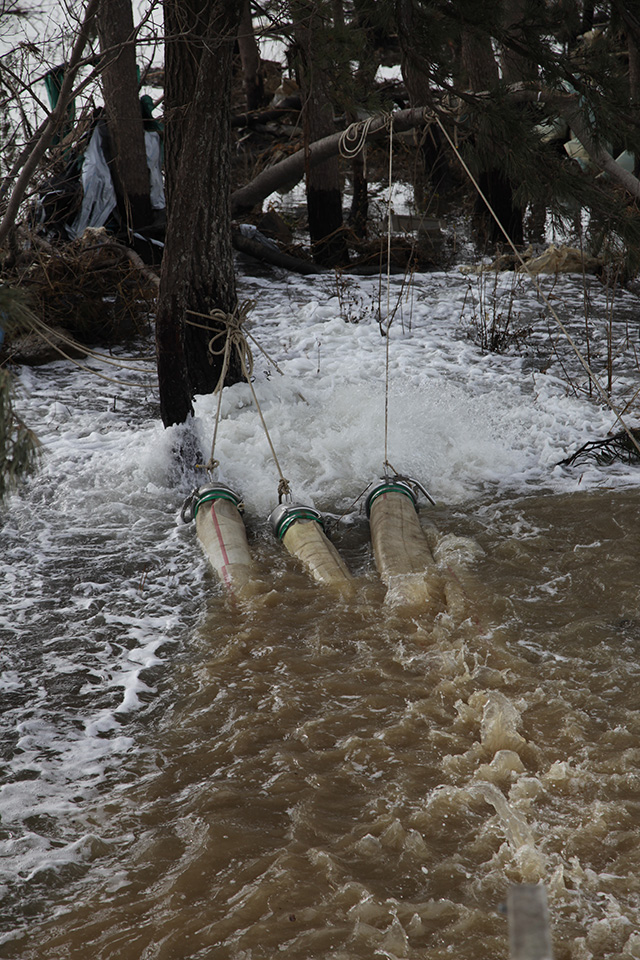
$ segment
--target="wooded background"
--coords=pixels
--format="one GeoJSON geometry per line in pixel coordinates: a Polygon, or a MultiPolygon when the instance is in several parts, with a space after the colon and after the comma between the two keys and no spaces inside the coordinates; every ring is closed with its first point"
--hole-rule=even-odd
{"type": "MultiPolygon", "coordinates": [[[[343,269],[365,261],[378,242],[369,217],[370,182],[385,182],[386,158],[391,141],[396,174],[412,184],[415,210],[421,216],[463,216],[480,251],[509,239],[517,246],[542,238],[550,220],[578,223],[585,251],[619,260],[622,281],[635,277],[640,261],[640,129],[640,22],[637,5],[617,0],[504,0],[490,4],[469,0],[289,0],[276,3],[222,0],[154,0],[132,8],[131,0],[91,0],[56,8],[61,18],[43,41],[26,39],[36,12],[10,3],[0,10],[0,34],[5,38],[0,60],[0,263],[5,283],[20,286],[20,270],[38,244],[65,244],[64,224],[42,216],[42,195],[77,181],[86,140],[98,117],[106,121],[108,160],[118,205],[107,227],[115,239],[135,252],[142,235],[163,241],[155,322],[162,417],[165,425],[182,422],[191,414],[193,395],[214,391],[222,368],[206,349],[221,320],[192,322],[215,311],[232,316],[237,306],[233,255],[235,219],[257,223],[265,197],[305,177],[308,249],[293,251],[312,268],[343,269]],[[162,129],[166,211],[152,209],[144,133],[152,122],[162,129]],[[277,44],[281,62],[260,55],[266,40],[277,44]],[[58,99],[47,102],[44,84],[54,85],[58,99]]],[[[227,383],[241,376],[237,363],[230,365],[227,383]]]]}

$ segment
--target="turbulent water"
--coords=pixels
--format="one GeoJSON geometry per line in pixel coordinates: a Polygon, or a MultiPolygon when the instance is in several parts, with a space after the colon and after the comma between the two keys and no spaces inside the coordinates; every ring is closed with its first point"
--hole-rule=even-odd
{"type": "MultiPolygon", "coordinates": [[[[404,288],[389,338],[388,460],[424,483],[438,503],[420,512],[442,572],[456,587],[457,604],[437,619],[387,603],[372,558],[361,493],[383,471],[387,347],[376,317],[387,296],[373,280],[265,278],[243,280],[243,295],[257,298],[251,330],[283,375],[255,348],[255,387],[274,448],[296,497],[334,516],[334,541],[358,580],[354,598],[341,600],[313,582],[272,537],[266,517],[277,501],[277,471],[247,384],[225,390],[216,447],[220,478],[243,494],[249,540],[261,577],[255,597],[239,603],[227,598],[200,552],[194,529],[178,520],[182,500],[203,477],[182,466],[179,454],[195,444],[208,459],[217,401],[199,397],[191,426],[164,431],[157,420],[157,402],[150,363],[137,361],[146,373],[89,365],[125,382],[118,386],[64,362],[18,373],[21,412],[42,441],[42,470],[4,507],[1,533],[0,766],[0,956],[15,958],[218,958],[226,960],[401,958],[508,957],[506,895],[510,882],[545,882],[556,958],[640,958],[640,763],[638,542],[639,474],[631,464],[556,466],[570,452],[618,427],[612,413],[589,397],[589,382],[535,291],[504,274],[495,284],[451,272],[417,276],[404,288]],[[483,353],[476,341],[511,314],[510,331],[532,328],[503,354],[483,353]]],[[[612,399],[635,422],[637,310],[633,297],[582,283],[582,279],[545,280],[555,306],[586,352],[584,307],[589,306],[589,354],[606,388],[610,354],[612,399]]],[[[395,279],[388,300],[393,309],[403,284],[395,279]]]]}

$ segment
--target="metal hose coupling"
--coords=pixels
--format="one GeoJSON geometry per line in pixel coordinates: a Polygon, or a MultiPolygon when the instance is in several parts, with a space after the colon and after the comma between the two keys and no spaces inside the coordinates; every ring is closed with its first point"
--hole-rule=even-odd
{"type": "Polygon", "coordinates": [[[324,530],[324,521],[322,516],[318,511],[311,507],[302,504],[280,503],[271,513],[269,519],[273,532],[277,539],[282,540],[287,531],[292,524],[299,520],[308,521],[316,521],[324,530]]]}
{"type": "Polygon", "coordinates": [[[396,475],[392,478],[385,478],[371,490],[365,502],[366,514],[369,518],[372,505],[379,496],[388,493],[400,493],[410,498],[416,510],[418,510],[418,502],[419,494],[422,493],[431,504],[435,506],[435,501],[431,496],[423,485],[417,480],[408,476],[396,475]]]}
{"type": "Polygon", "coordinates": [[[184,502],[181,511],[181,517],[184,523],[189,523],[196,518],[199,507],[204,503],[221,499],[231,501],[241,514],[244,509],[241,497],[232,490],[234,489],[223,483],[211,483],[203,486],[193,491],[184,502]]]}

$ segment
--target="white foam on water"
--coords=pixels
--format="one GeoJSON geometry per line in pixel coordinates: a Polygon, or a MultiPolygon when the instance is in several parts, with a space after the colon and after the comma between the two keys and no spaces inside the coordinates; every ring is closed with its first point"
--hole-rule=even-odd
{"type": "MultiPolygon", "coordinates": [[[[276,360],[284,376],[271,371],[257,350],[254,388],[284,474],[293,482],[295,496],[343,505],[382,472],[385,452],[385,400],[388,395],[388,459],[398,471],[419,477],[437,499],[458,503],[491,489],[529,490],[533,486],[565,492],[604,481],[602,470],[587,465],[578,472],[555,467],[558,462],[592,436],[605,434],[616,422],[611,412],[572,394],[569,384],[554,370],[548,373],[523,371],[522,356],[482,354],[474,343],[458,334],[464,287],[459,278],[436,274],[419,278],[411,309],[404,304],[404,317],[395,319],[390,333],[388,377],[386,363],[386,342],[376,322],[348,323],[341,316],[337,297],[307,299],[282,310],[263,289],[250,331],[276,360]]],[[[272,501],[277,471],[247,384],[239,384],[225,391],[216,449],[222,478],[242,489],[249,509],[264,512],[272,501]]],[[[199,397],[196,406],[196,421],[203,448],[211,442],[217,400],[213,397],[199,397]]],[[[606,474],[606,483],[637,483],[634,470],[619,466],[606,474]]],[[[375,300],[378,285],[371,280],[358,283],[375,300]]]]}
{"type": "MultiPolygon", "coordinates": [[[[4,599],[0,608],[0,690],[3,696],[4,785],[0,790],[0,816],[7,832],[0,835],[4,885],[19,877],[26,886],[38,873],[71,862],[85,862],[101,831],[83,820],[82,805],[116,778],[119,764],[140,743],[124,724],[158,700],[156,677],[170,644],[182,644],[198,618],[205,565],[191,528],[177,522],[182,499],[205,475],[180,466],[175,453],[193,430],[204,458],[208,460],[217,403],[215,395],[196,398],[193,424],[164,430],[157,418],[156,391],[106,385],[66,362],[16,372],[21,416],[41,439],[41,471],[5,505],[0,555],[4,599]],[[42,818],[43,827],[28,827],[28,818],[42,818]]],[[[575,392],[556,363],[545,372],[524,368],[521,353],[484,354],[468,336],[467,280],[456,271],[419,276],[390,327],[388,379],[386,341],[376,320],[378,280],[348,280],[368,308],[349,323],[332,278],[284,278],[278,282],[244,279],[243,294],[259,297],[251,319],[251,332],[283,371],[282,377],[255,348],[253,385],[274,447],[295,498],[327,510],[356,511],[363,488],[383,473],[385,452],[385,399],[388,391],[388,459],[399,472],[416,477],[441,504],[484,507],[502,496],[638,485],[637,469],[626,464],[607,469],[593,463],[572,471],[555,465],[571,451],[615,426],[611,412],[575,392]]],[[[224,389],[216,455],[221,464],[217,476],[243,494],[248,526],[259,529],[277,502],[278,472],[247,383],[224,389]]],[[[581,284],[570,278],[557,281],[556,294],[577,301],[581,284]]],[[[402,938],[392,923],[382,949],[391,954],[402,949],[402,938]]],[[[633,380],[633,369],[620,369],[617,390],[633,380]]],[[[539,309],[535,296],[523,293],[523,309],[539,309]]],[[[132,382],[140,377],[124,371],[119,376],[132,382]]],[[[392,305],[400,285],[393,280],[392,305]]]]}

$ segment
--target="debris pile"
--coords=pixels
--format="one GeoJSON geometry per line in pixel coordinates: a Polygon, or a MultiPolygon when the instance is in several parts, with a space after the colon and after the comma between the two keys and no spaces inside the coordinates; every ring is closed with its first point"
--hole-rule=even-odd
{"type": "Polygon", "coordinates": [[[15,362],[38,364],[57,358],[60,344],[64,339],[64,355],[82,356],[82,345],[122,343],[147,331],[157,295],[157,277],[134,252],[109,238],[105,230],[86,230],[82,237],[69,243],[54,246],[39,243],[28,266],[5,275],[10,285],[20,288],[31,310],[12,329],[3,346],[7,357],[15,362]],[[77,342],[75,346],[69,344],[68,337],[77,342]]]}

